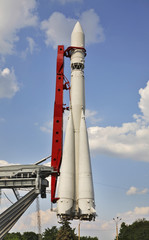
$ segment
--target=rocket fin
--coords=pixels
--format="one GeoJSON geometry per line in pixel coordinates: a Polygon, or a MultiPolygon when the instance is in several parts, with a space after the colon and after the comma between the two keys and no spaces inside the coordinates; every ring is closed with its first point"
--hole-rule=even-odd
{"type": "Polygon", "coordinates": [[[59,218],[69,219],[73,218],[72,215],[72,210],[74,202],[75,186],[75,162],[74,135],[74,130],[72,118],[72,114],[70,111],[70,116],[69,116],[66,130],[64,148],[63,152],[62,163],[60,171],[60,176],[58,190],[58,195],[59,199],[57,203],[57,215],[61,217],[59,218]]]}
{"type": "Polygon", "coordinates": [[[82,113],[80,125],[80,140],[79,159],[79,193],[78,202],[80,213],[80,219],[83,220],[90,220],[95,219],[96,214],[95,210],[94,195],[93,185],[92,174],[90,158],[89,145],[88,140],[88,136],[86,127],[85,118],[83,111],[82,109],[82,113]]]}

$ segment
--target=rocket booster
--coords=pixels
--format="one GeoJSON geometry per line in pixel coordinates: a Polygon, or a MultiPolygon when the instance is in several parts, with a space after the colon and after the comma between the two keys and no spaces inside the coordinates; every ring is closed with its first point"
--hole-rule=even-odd
{"type": "Polygon", "coordinates": [[[60,218],[65,219],[74,219],[89,220],[94,220],[96,215],[95,209],[94,196],[93,184],[91,167],[89,147],[88,141],[88,137],[85,120],[85,95],[84,72],[84,63],[85,53],[84,49],[85,43],[85,37],[81,26],[79,22],[77,22],[73,30],[71,37],[71,79],[70,102],[70,113],[68,119],[65,136],[65,138],[59,182],[58,191],[57,214],[60,218]]]}

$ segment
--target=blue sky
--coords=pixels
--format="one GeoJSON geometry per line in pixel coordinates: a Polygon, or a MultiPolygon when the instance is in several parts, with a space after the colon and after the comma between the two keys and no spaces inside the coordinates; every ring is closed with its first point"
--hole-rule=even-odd
{"type": "MultiPolygon", "coordinates": [[[[143,0],[65,0],[20,0],[0,0],[0,14],[1,18],[0,29],[0,131],[0,165],[15,163],[26,164],[33,163],[51,154],[52,125],[55,88],[56,57],[58,44],[64,44],[65,48],[69,46],[71,33],[75,23],[79,20],[85,32],[87,53],[85,65],[86,115],[90,145],[95,193],[96,207],[98,216],[96,222],[90,223],[81,223],[81,234],[98,236],[100,240],[107,240],[114,239],[115,233],[115,225],[113,221],[113,217],[119,216],[128,224],[139,218],[145,218],[149,220],[149,187],[148,183],[149,175],[148,167],[149,157],[149,32],[148,24],[149,20],[149,0],[143,0]]],[[[34,204],[26,214],[12,230],[21,231],[36,230],[36,209],[34,204]]],[[[41,200],[42,229],[57,224],[55,213],[50,213],[50,195],[48,200],[41,200]]],[[[65,75],[70,79],[69,59],[65,60],[65,75]]],[[[4,207],[9,204],[3,199],[4,207]]],[[[73,226],[77,226],[77,222],[72,222],[73,226]]],[[[68,97],[64,98],[68,105],[68,97]]]]}

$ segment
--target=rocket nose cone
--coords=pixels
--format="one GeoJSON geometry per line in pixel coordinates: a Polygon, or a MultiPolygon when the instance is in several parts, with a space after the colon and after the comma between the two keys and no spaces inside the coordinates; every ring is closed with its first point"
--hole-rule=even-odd
{"type": "Polygon", "coordinates": [[[83,30],[79,21],[75,24],[75,25],[71,35],[71,46],[80,47],[84,47],[85,43],[85,38],[83,30]]]}
{"type": "Polygon", "coordinates": [[[83,30],[81,25],[79,21],[78,20],[73,29],[73,32],[71,33],[75,32],[79,32],[83,33],[83,30]]]}

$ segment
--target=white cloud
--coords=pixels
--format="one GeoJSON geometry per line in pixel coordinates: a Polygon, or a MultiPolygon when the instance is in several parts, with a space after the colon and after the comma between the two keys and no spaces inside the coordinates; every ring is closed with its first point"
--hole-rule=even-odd
{"type": "Polygon", "coordinates": [[[113,226],[113,222],[111,221],[107,221],[109,222],[103,222],[101,225],[101,229],[104,230],[108,230],[111,226],[111,222],[113,226]]]}
{"type": "Polygon", "coordinates": [[[135,123],[125,123],[120,127],[114,127],[110,126],[103,128],[105,127],[91,127],[88,129],[89,135],[90,146],[93,151],[104,154],[111,155],[119,157],[145,161],[149,161],[149,128],[147,125],[145,128],[144,124],[140,124],[133,122],[135,123]]]}
{"type": "Polygon", "coordinates": [[[139,192],[140,194],[144,194],[148,193],[149,189],[147,188],[144,189],[139,192]]]}
{"type": "Polygon", "coordinates": [[[10,70],[9,68],[4,68],[6,69],[0,70],[0,98],[12,98],[19,90],[19,85],[18,83],[13,69],[10,70]]]}
{"type": "Polygon", "coordinates": [[[127,195],[131,195],[142,194],[146,194],[149,190],[146,188],[142,190],[140,190],[137,188],[133,186],[131,187],[130,187],[128,191],[126,193],[127,195]]]}
{"type": "Polygon", "coordinates": [[[79,3],[83,3],[84,0],[52,0],[52,2],[55,2],[56,1],[63,5],[69,3],[73,3],[74,2],[79,3]]]}
{"type": "MultiPolygon", "coordinates": [[[[98,236],[100,232],[100,237],[104,239],[106,239],[106,235],[108,240],[112,235],[114,239],[115,233],[115,224],[113,220],[112,219],[108,221],[100,219],[97,218],[95,222],[81,222],[81,231],[82,235],[91,235],[93,234],[90,234],[94,232],[94,236],[98,236]]],[[[123,219],[119,223],[119,227],[122,222],[124,222],[127,224],[131,224],[138,219],[145,218],[147,218],[149,213],[149,207],[143,207],[145,206],[141,207],[136,207],[132,210],[126,212],[120,213],[118,213],[118,216],[123,219]]],[[[25,217],[25,214],[13,228],[12,231],[20,231],[20,232],[37,230],[37,212],[35,211],[31,213],[28,213],[25,217]]],[[[55,226],[60,227],[58,224],[55,212],[51,212],[50,209],[46,209],[48,210],[40,210],[40,213],[42,225],[42,229],[44,229],[48,227],[55,226]]],[[[77,229],[78,228],[78,224],[77,220],[72,222],[72,227],[77,229]]]]}
{"type": "Polygon", "coordinates": [[[86,119],[92,124],[95,124],[101,121],[102,119],[98,117],[98,112],[97,111],[93,111],[88,109],[86,109],[85,114],[86,119]]]}
{"type": "Polygon", "coordinates": [[[13,201],[14,203],[16,199],[16,197],[14,197],[14,194],[12,190],[13,189],[1,189],[1,193],[0,206],[0,214],[4,211],[10,206],[11,206],[13,201]]]}
{"type": "Polygon", "coordinates": [[[142,216],[147,215],[149,214],[149,207],[135,207],[134,212],[135,215],[144,215],[142,216]]]}
{"type": "Polygon", "coordinates": [[[148,81],[147,85],[143,90],[142,87],[139,91],[139,93],[141,97],[138,106],[139,104],[139,107],[141,111],[142,112],[145,119],[145,120],[149,122],[149,81],[148,81]]]}
{"type": "Polygon", "coordinates": [[[0,166],[6,166],[10,164],[8,162],[4,160],[0,160],[0,166]]]}
{"type": "Polygon", "coordinates": [[[129,187],[131,188],[125,193],[128,195],[135,195],[137,192],[137,188],[132,186],[133,187],[129,187]]]}
{"type": "Polygon", "coordinates": [[[127,158],[136,160],[145,161],[149,161],[149,127],[148,123],[149,119],[148,110],[147,105],[148,107],[148,98],[147,93],[149,93],[149,81],[146,87],[140,90],[139,92],[141,96],[139,104],[140,108],[144,115],[133,115],[134,121],[132,122],[124,123],[119,127],[115,127],[111,126],[103,127],[95,126],[97,127],[91,127],[88,129],[90,145],[92,151],[102,154],[111,155],[123,158],[127,158]]]}
{"type": "MultiPolygon", "coordinates": [[[[26,216],[22,216],[18,223],[16,223],[16,224],[12,230],[13,232],[18,231],[22,232],[27,231],[32,231],[33,229],[37,230],[37,213],[36,211],[30,212],[28,210],[28,214],[26,216]]],[[[52,211],[49,209],[45,210],[40,210],[40,214],[42,226],[42,230],[43,230],[48,227],[57,226],[59,229],[60,225],[58,223],[56,213],[55,211],[52,211]]],[[[102,222],[98,220],[94,221],[96,222],[81,222],[81,232],[85,231],[86,233],[86,230],[89,231],[89,235],[90,233],[90,231],[96,231],[100,229],[98,228],[102,229],[101,226],[102,222]]],[[[76,221],[72,221],[72,228],[74,228],[78,229],[78,222],[76,221]]],[[[32,204],[32,210],[34,206],[32,204]]],[[[45,200],[41,200],[41,202],[43,201],[45,200]]],[[[35,203],[34,204],[35,206],[35,203]]]]}
{"type": "MultiPolygon", "coordinates": [[[[133,122],[124,123],[119,127],[115,126],[115,127],[111,126],[103,127],[95,126],[97,127],[89,127],[88,130],[89,135],[89,139],[91,150],[97,154],[103,154],[123,158],[127,158],[142,161],[149,161],[149,126],[148,122],[149,118],[147,116],[148,110],[147,106],[148,100],[145,93],[149,92],[149,81],[144,89],[139,90],[140,95],[141,95],[140,99],[141,105],[140,109],[144,109],[143,115],[139,115],[133,114],[133,122]]],[[[96,111],[86,110],[86,117],[90,124],[94,124],[101,121],[96,111]]],[[[42,126],[40,128],[43,132],[52,133],[52,122],[47,122],[42,126]]],[[[68,116],[69,112],[65,111],[64,118],[64,129],[65,131],[68,116]]]]}
{"type": "Polygon", "coordinates": [[[47,133],[51,133],[52,131],[53,121],[48,121],[50,122],[45,122],[40,128],[41,131],[47,133]]]}
{"type": "Polygon", "coordinates": [[[0,160],[0,166],[4,166],[13,165],[19,165],[15,163],[10,163],[4,160],[0,160]]]}
{"type": "Polygon", "coordinates": [[[33,38],[29,37],[26,38],[26,39],[28,43],[28,45],[26,49],[21,53],[21,57],[25,59],[26,58],[28,54],[33,54],[34,51],[37,50],[37,47],[35,42],[33,38]]]}
{"type": "Polygon", "coordinates": [[[100,21],[100,17],[97,15],[93,9],[90,9],[90,10],[83,12],[80,17],[80,21],[82,25],[85,35],[86,46],[87,45],[94,43],[99,43],[104,41],[105,39],[104,31],[102,26],[101,25],[100,21]]]}
{"type": "Polygon", "coordinates": [[[36,1],[34,0],[27,1],[25,0],[15,0],[11,1],[7,0],[1,0],[0,3],[0,19],[1,17],[0,26],[0,37],[1,35],[0,42],[0,54],[12,54],[14,51],[14,46],[15,42],[19,40],[18,32],[23,28],[27,27],[34,26],[37,24],[37,17],[35,13],[34,13],[36,9],[36,1]]]}
{"type": "MultiPolygon", "coordinates": [[[[34,212],[30,213],[29,215],[29,213],[25,216],[21,217],[21,219],[16,224],[12,230],[14,231],[18,231],[22,232],[27,231],[33,231],[33,229],[37,230],[37,212],[34,212]]],[[[44,211],[42,210],[40,210],[40,215],[42,224],[42,228],[44,229],[50,226],[57,225],[57,220],[55,212],[53,212],[49,209],[44,211]]]]}
{"type": "Polygon", "coordinates": [[[60,44],[70,45],[70,38],[72,30],[72,27],[75,23],[75,19],[67,18],[66,18],[64,14],[58,12],[54,12],[49,18],[49,19],[42,22],[41,24],[41,28],[44,32],[45,30],[46,39],[45,41],[48,47],[49,44],[55,48],[60,44]]]}
{"type": "Polygon", "coordinates": [[[58,46],[56,45],[62,44],[68,46],[70,45],[70,39],[71,33],[75,24],[77,20],[79,20],[84,30],[86,43],[87,45],[93,43],[101,42],[104,41],[105,37],[104,38],[103,28],[101,27],[100,20],[99,16],[97,15],[93,9],[89,9],[91,10],[86,11],[81,14],[79,19],[68,18],[63,14],[59,12],[55,12],[50,16],[48,20],[44,20],[41,24],[41,29],[45,32],[46,40],[45,39],[46,44],[51,46],[55,48],[58,46]]]}
{"type": "Polygon", "coordinates": [[[29,45],[28,49],[30,53],[30,54],[34,54],[33,53],[36,47],[36,44],[33,38],[29,37],[25,38],[27,39],[29,45]]]}
{"type": "Polygon", "coordinates": [[[123,222],[127,222],[125,223],[130,224],[132,223],[138,219],[147,218],[149,214],[149,208],[148,206],[144,207],[145,206],[141,207],[137,207],[137,205],[134,209],[123,213],[119,213],[119,216],[121,216],[123,222]]]}

